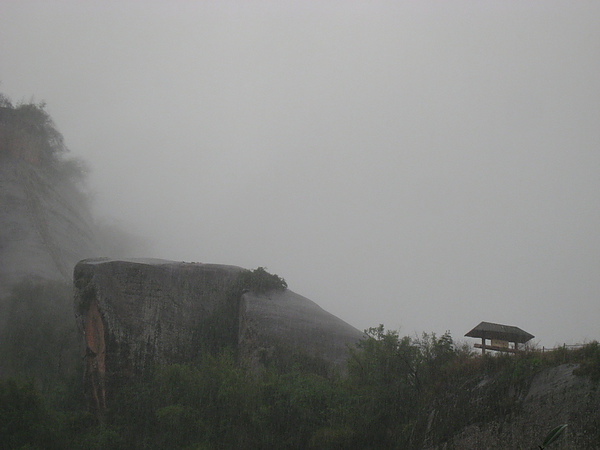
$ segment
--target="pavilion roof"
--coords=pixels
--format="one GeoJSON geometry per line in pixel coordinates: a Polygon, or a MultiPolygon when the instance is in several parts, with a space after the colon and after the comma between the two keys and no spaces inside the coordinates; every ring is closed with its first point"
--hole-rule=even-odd
{"type": "Polygon", "coordinates": [[[536,337],[531,334],[517,327],[487,322],[481,322],[481,323],[464,335],[468,337],[491,339],[495,339],[519,343],[524,343],[536,337]]]}

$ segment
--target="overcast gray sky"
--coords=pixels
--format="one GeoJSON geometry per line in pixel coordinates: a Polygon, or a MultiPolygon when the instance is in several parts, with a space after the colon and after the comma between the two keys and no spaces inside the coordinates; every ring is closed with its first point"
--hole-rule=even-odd
{"type": "Polygon", "coordinates": [[[458,339],[482,320],[518,326],[535,335],[535,341],[546,346],[600,338],[600,1],[585,1],[251,2],[237,1],[124,2],[3,0],[0,4],[0,90],[15,101],[44,100],[73,155],[88,161],[98,215],[152,241],[151,256],[177,260],[232,264],[250,268],[263,266],[287,279],[290,287],[360,329],[382,324],[406,334],[449,331],[458,339]]]}

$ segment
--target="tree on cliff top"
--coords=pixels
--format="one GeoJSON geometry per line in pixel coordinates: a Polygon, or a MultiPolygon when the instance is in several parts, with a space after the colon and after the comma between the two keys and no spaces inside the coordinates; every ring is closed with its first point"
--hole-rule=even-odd
{"type": "Polygon", "coordinates": [[[245,271],[240,275],[239,282],[242,289],[247,289],[256,293],[265,293],[274,290],[282,291],[287,289],[287,282],[282,278],[275,274],[271,274],[263,267],[256,268],[258,269],[245,271]]]}
{"type": "Polygon", "coordinates": [[[56,162],[59,154],[66,152],[63,136],[57,129],[51,117],[45,109],[45,103],[23,103],[15,106],[3,95],[0,105],[0,131],[3,142],[2,153],[10,152],[15,156],[27,159],[31,162],[46,163],[56,162]]]}
{"type": "Polygon", "coordinates": [[[63,157],[68,151],[62,135],[58,130],[53,120],[47,111],[45,102],[33,103],[20,103],[15,105],[4,95],[0,92],[0,158],[9,158],[23,161],[50,171],[61,178],[76,181],[81,181],[87,173],[87,167],[81,160],[63,157]]]}

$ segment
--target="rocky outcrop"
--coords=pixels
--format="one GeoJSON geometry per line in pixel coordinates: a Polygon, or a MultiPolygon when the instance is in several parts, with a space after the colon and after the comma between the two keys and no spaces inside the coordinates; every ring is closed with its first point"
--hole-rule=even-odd
{"type": "Polygon", "coordinates": [[[262,295],[251,292],[243,294],[240,309],[239,343],[241,356],[255,367],[260,365],[261,361],[273,354],[278,349],[300,349],[309,354],[331,362],[342,368],[348,356],[348,346],[354,344],[362,337],[362,333],[342,320],[326,311],[310,300],[287,289],[283,291],[274,291],[262,295]]]}
{"type": "Polygon", "coordinates": [[[584,449],[599,448],[600,396],[598,385],[585,376],[575,375],[576,364],[563,364],[558,366],[546,368],[520,383],[510,382],[507,389],[498,389],[499,385],[506,384],[506,380],[484,379],[471,389],[463,393],[463,402],[456,396],[452,405],[446,405],[433,410],[429,418],[429,428],[426,443],[442,430],[453,430],[439,445],[423,445],[429,449],[507,449],[538,448],[550,430],[561,424],[568,424],[566,431],[552,447],[558,449],[584,449]],[[457,424],[464,416],[470,416],[469,424],[457,430],[451,423],[457,424]]]}
{"type": "Polygon", "coordinates": [[[118,261],[106,259],[93,259],[79,262],[74,270],[75,300],[76,313],[80,328],[84,333],[86,353],[86,390],[94,399],[99,410],[105,407],[107,385],[143,372],[151,365],[191,361],[198,355],[201,349],[200,335],[210,327],[210,321],[216,317],[221,310],[230,304],[228,295],[241,268],[206,264],[189,264],[158,260],[140,260],[118,261]]]}
{"type": "Polygon", "coordinates": [[[75,303],[77,319],[85,338],[87,391],[94,400],[99,411],[105,407],[107,387],[121,379],[143,374],[152,365],[194,361],[204,352],[212,352],[228,347],[234,350],[242,360],[257,367],[262,357],[278,349],[303,352],[311,356],[321,357],[333,364],[340,364],[345,360],[347,346],[355,344],[361,337],[362,333],[319,307],[313,302],[288,290],[255,293],[244,286],[241,275],[247,270],[234,266],[141,259],[127,260],[92,259],[79,262],[74,269],[75,303]]]}

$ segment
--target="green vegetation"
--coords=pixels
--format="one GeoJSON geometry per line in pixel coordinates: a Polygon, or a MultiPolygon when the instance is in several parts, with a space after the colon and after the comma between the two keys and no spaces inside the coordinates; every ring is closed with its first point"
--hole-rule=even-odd
{"type": "Polygon", "coordinates": [[[73,434],[77,432],[77,424],[83,418],[95,426],[95,422],[86,410],[82,388],[82,364],[72,306],[72,289],[68,283],[27,279],[14,286],[4,305],[2,315],[5,320],[0,338],[0,440],[0,448],[68,448],[73,434]]]}
{"type": "MultiPolygon", "coordinates": [[[[3,312],[6,322],[0,341],[0,435],[6,448],[296,448],[342,449],[422,448],[427,437],[427,445],[442,445],[466,426],[505,417],[519,412],[521,398],[533,376],[544,368],[566,363],[579,363],[577,373],[597,383],[600,377],[600,347],[596,341],[576,350],[560,349],[544,353],[533,351],[511,354],[476,356],[467,345],[457,346],[450,334],[424,333],[420,336],[403,336],[380,325],[365,331],[366,337],[351,351],[344,377],[332,372],[325,361],[290,349],[278,349],[263,360],[263,371],[252,371],[238,361],[233,338],[229,345],[207,349],[192,363],[157,367],[144,378],[125,383],[111,394],[105,421],[101,425],[89,411],[83,398],[82,367],[72,309],[72,292],[68,284],[28,279],[14,287],[3,312]],[[473,409],[473,394],[477,391],[478,407],[473,409]]],[[[228,333],[232,324],[215,320],[214,333],[228,333]]],[[[544,445],[548,445],[561,434],[554,429],[544,445]]],[[[265,277],[263,270],[257,270],[258,277],[265,277]]],[[[229,316],[226,310],[216,318],[229,316]]],[[[235,287],[239,296],[242,283],[235,287]]]]}
{"type": "Polygon", "coordinates": [[[64,158],[68,151],[62,135],[56,127],[43,102],[37,103],[20,103],[15,105],[4,95],[0,93],[0,160],[10,159],[25,162],[33,166],[42,168],[49,174],[54,175],[61,179],[66,179],[78,182],[82,180],[87,173],[87,168],[80,160],[71,158],[64,158]]]}
{"type": "Polygon", "coordinates": [[[266,360],[262,371],[251,371],[238,361],[234,350],[229,348],[213,349],[192,363],[157,367],[143,379],[138,379],[123,385],[111,396],[105,422],[100,425],[87,409],[83,400],[79,359],[76,354],[70,290],[65,285],[29,280],[15,287],[10,298],[7,329],[0,344],[5,379],[0,382],[0,436],[9,448],[298,448],[338,449],[423,448],[426,435],[428,445],[439,445],[450,441],[456,432],[468,425],[518,412],[520,395],[510,392],[525,388],[533,375],[545,367],[568,361],[580,363],[580,374],[596,379],[598,344],[593,343],[567,354],[527,352],[516,355],[477,356],[466,346],[457,346],[448,332],[440,336],[430,332],[412,338],[386,329],[382,325],[366,330],[366,338],[351,352],[346,375],[342,377],[327,370],[327,364],[317,358],[283,349],[266,360]],[[488,387],[480,391],[478,416],[472,411],[470,393],[483,383],[488,387]]]}
{"type": "MultiPolygon", "coordinates": [[[[590,377],[596,384],[600,379],[600,347],[599,343],[595,341],[584,346],[583,348],[572,351],[571,359],[575,359],[580,363],[580,367],[575,372],[576,374],[590,377]]],[[[566,349],[564,352],[568,352],[566,349]]]]}
{"type": "Polygon", "coordinates": [[[66,151],[62,135],[56,128],[54,123],[45,109],[45,103],[22,103],[15,106],[3,95],[0,101],[0,128],[5,145],[1,146],[4,152],[12,152],[14,156],[28,158],[33,162],[47,162],[56,159],[58,155],[66,151]]]}
{"type": "Polygon", "coordinates": [[[562,424],[555,428],[550,431],[546,437],[543,443],[538,447],[542,450],[546,448],[549,445],[556,441],[563,433],[566,429],[568,425],[569,424],[562,424]]]}
{"type": "Polygon", "coordinates": [[[263,267],[258,267],[257,269],[250,271],[245,271],[240,274],[237,284],[242,289],[246,289],[253,292],[261,294],[267,293],[274,290],[279,291],[287,289],[287,284],[284,279],[275,274],[271,274],[263,267]]]}
{"type": "Polygon", "coordinates": [[[36,387],[45,395],[62,402],[65,398],[65,393],[81,380],[77,377],[81,364],[77,332],[72,305],[72,288],[65,282],[25,279],[14,287],[5,302],[5,309],[2,314],[6,321],[0,336],[0,368],[3,374],[14,377],[35,380],[36,387]]]}
{"type": "Polygon", "coordinates": [[[20,382],[11,379],[4,381],[0,380],[0,427],[1,447],[13,449],[22,448],[61,448],[56,418],[52,411],[48,410],[42,397],[31,381],[27,382],[20,382]]]}

